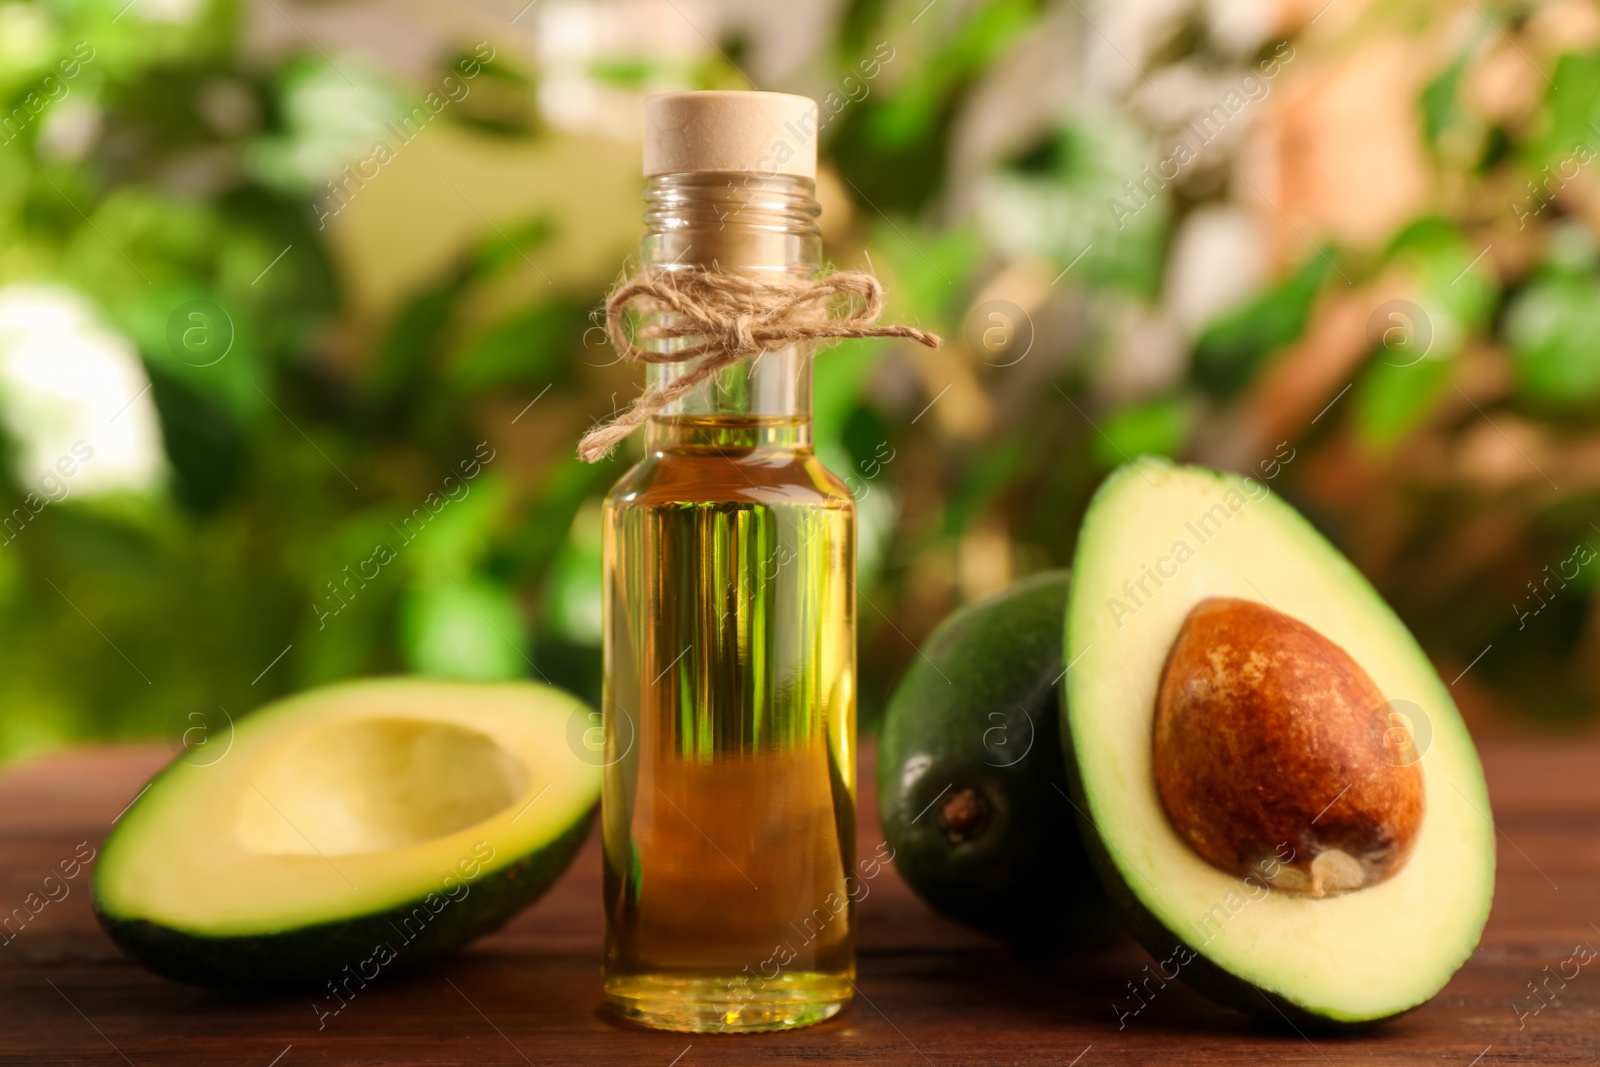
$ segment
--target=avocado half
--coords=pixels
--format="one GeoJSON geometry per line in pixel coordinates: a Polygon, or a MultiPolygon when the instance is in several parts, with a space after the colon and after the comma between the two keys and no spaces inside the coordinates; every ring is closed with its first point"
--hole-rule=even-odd
{"type": "MultiPolygon", "coordinates": [[[[1416,1008],[1438,992],[1473,952],[1487,918],[1494,890],[1495,837],[1484,779],[1472,742],[1448,693],[1413,637],[1360,573],[1294,510],[1252,479],[1143,458],[1111,475],[1092,500],[1080,533],[1065,629],[1066,693],[1064,743],[1073,799],[1098,872],[1126,924],[1148,950],[1192,984],[1222,1002],[1270,1020],[1333,1027],[1369,1024],[1416,1008]],[[1373,737],[1381,737],[1394,708],[1405,707],[1416,742],[1408,750],[1421,774],[1422,816],[1402,867],[1385,878],[1350,891],[1316,896],[1226,872],[1207,862],[1175,827],[1156,782],[1153,750],[1158,692],[1179,635],[1198,606],[1244,602],[1286,615],[1293,630],[1317,634],[1349,655],[1392,706],[1372,709],[1373,737]]],[[[1261,768],[1240,765],[1231,774],[1247,790],[1266,780],[1261,768]]]]}
{"type": "Polygon", "coordinates": [[[169,978],[203,985],[344,987],[429,961],[499,927],[542,894],[567,867],[587,836],[600,789],[600,768],[568,746],[569,724],[584,706],[559,690],[532,683],[488,684],[388,678],[329,686],[266,707],[238,722],[224,755],[200,764],[180,757],[156,776],[116,823],[93,873],[94,911],[108,934],[132,959],[169,978]]]}
{"type": "Polygon", "coordinates": [[[880,821],[898,873],[936,910],[966,925],[1007,941],[1023,953],[1036,954],[1104,939],[1116,929],[1109,904],[1096,881],[1065,797],[1066,779],[1059,736],[1060,629],[1070,584],[1066,570],[1029,576],[1001,593],[957,610],[937,627],[890,698],[880,739],[877,767],[880,821]]]}

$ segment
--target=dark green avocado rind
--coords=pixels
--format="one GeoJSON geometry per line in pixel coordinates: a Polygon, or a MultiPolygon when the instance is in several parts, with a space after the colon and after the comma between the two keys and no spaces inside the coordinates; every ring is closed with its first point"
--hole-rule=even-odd
{"type": "MultiPolygon", "coordinates": [[[[532,852],[468,880],[469,892],[443,904],[435,912],[421,898],[383,911],[270,934],[222,937],[198,935],[141,919],[121,918],[104,910],[95,893],[95,913],[102,927],[123,952],[148,969],[176,981],[215,987],[325,989],[329,983],[343,989],[353,974],[360,988],[365,981],[429,963],[500,927],[543,895],[568,867],[588,837],[597,809],[596,805],[556,838],[532,852]],[[378,950],[386,944],[394,958],[378,967],[376,961],[388,955],[378,950]]],[[[440,883],[452,871],[440,870],[440,883]]]]}
{"type": "Polygon", "coordinates": [[[999,595],[960,609],[940,624],[895,691],[886,712],[877,763],[880,822],[900,875],[935,909],[956,921],[1008,941],[1024,952],[1044,952],[1106,939],[1114,929],[1109,907],[1090,869],[1070,810],[1064,801],[1065,771],[1061,761],[1058,677],[1062,674],[1060,635],[1069,584],[1067,571],[1053,571],[1027,578],[999,595]],[[970,839],[953,844],[938,825],[939,802],[968,787],[983,796],[990,809],[988,825],[970,839]]]}
{"type": "MultiPolygon", "coordinates": [[[[1417,1009],[1422,1003],[1406,1006],[1388,1015],[1357,1020],[1342,1020],[1317,1013],[1275,992],[1260,987],[1225,970],[1206,958],[1193,944],[1167,926],[1145,906],[1123,876],[1090,816],[1082,778],[1082,770],[1070,728],[1060,730],[1067,780],[1075,817],[1089,860],[1118,918],[1141,946],[1159,960],[1168,960],[1181,949],[1193,958],[1181,966],[1180,976],[1187,984],[1216,1001],[1267,1022],[1284,1024],[1296,1029],[1333,1033],[1361,1032],[1417,1009]]],[[[1091,499],[1085,513],[1086,519],[1122,479],[1140,474],[1132,462],[1109,475],[1091,499]]],[[[1072,565],[1075,572],[1084,566],[1085,541],[1080,537],[1072,565]]],[[[1064,612],[1060,639],[1063,650],[1073,647],[1064,612]]],[[[1205,468],[1191,467],[1183,469],[1211,475],[1221,484],[1228,484],[1225,475],[1205,468]]],[[[1067,678],[1063,676],[1059,683],[1063,706],[1067,698],[1067,678]]],[[[1361,582],[1367,581],[1351,568],[1361,582]]]]}

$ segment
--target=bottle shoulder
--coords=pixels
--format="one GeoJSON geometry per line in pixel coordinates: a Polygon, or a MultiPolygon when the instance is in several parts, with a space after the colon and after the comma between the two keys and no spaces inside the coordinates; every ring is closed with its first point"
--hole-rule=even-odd
{"type": "Polygon", "coordinates": [[[846,485],[811,452],[785,449],[759,449],[734,452],[650,452],[620,477],[606,496],[606,507],[698,502],[719,503],[800,504],[854,511],[854,499],[846,485]]]}

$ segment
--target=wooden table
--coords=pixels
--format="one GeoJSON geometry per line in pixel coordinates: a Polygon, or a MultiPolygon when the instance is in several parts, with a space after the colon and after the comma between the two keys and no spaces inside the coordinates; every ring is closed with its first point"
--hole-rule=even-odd
{"type": "MultiPolygon", "coordinates": [[[[1497,745],[1484,753],[1501,832],[1498,889],[1491,922],[1475,957],[1431,1004],[1368,1035],[1331,1037],[1268,1029],[1173,984],[1121,1030],[1111,1004],[1150,959],[1130,941],[1041,971],[1018,964],[1003,950],[931,913],[891,872],[878,877],[860,908],[860,997],[841,1017],[807,1031],[739,1037],[653,1033],[617,1024],[602,1010],[599,983],[601,933],[599,851],[595,840],[550,895],[503,930],[435,969],[373,985],[319,1031],[309,996],[254,997],[195,989],[167,982],[127,963],[99,931],[89,910],[86,872],[0,951],[0,1063],[30,1065],[234,1065],[292,1067],[308,1064],[595,1064],[666,1067],[753,1063],[942,1064],[1241,1064],[1262,1065],[1591,1063],[1600,1058],[1600,964],[1582,970],[1547,1008],[1519,1020],[1513,1005],[1534,1006],[1528,989],[1583,942],[1600,947],[1600,745],[1497,745]]],[[[27,764],[0,776],[0,913],[17,906],[80,841],[97,847],[109,824],[166,754],[144,747],[76,752],[27,764]]],[[[862,855],[877,843],[875,807],[863,789],[862,855]]]]}

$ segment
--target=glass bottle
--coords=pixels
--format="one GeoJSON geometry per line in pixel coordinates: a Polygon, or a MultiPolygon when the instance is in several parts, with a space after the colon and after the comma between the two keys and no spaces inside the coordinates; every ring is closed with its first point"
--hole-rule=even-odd
{"type": "MultiPolygon", "coordinates": [[[[855,508],[846,486],[820,463],[812,450],[810,351],[795,345],[736,363],[651,419],[646,428],[645,455],[611,490],[604,507],[604,560],[606,773],[603,796],[606,994],[618,1011],[644,1025],[688,1031],[758,1031],[808,1025],[839,1012],[854,993],[853,899],[855,752],[855,508]]],[[[786,169],[679,169],[648,177],[642,261],[663,270],[712,269],[805,279],[820,267],[819,208],[804,159],[786,169]]],[[[719,98],[778,97],[774,94],[695,93],[668,97],[718,135],[719,98]]],[[[771,147],[764,134],[709,156],[716,167],[755,161],[771,147]]],[[[815,131],[815,105],[800,97],[758,101],[769,111],[808,110],[815,131]]],[[[677,169],[700,161],[671,144],[656,154],[677,169]]],[[[688,364],[650,364],[651,385],[672,380],[688,364]]],[[[804,121],[770,132],[793,141],[804,121]]]]}

